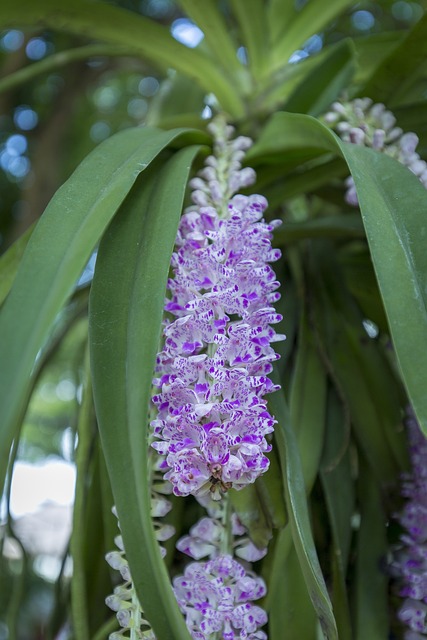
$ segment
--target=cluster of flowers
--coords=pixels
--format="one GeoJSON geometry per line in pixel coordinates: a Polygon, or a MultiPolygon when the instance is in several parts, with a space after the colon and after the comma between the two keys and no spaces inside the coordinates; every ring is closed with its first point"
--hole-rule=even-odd
{"type": "Polygon", "coordinates": [[[412,410],[409,410],[407,420],[407,429],[412,470],[403,476],[402,494],[406,499],[406,503],[399,517],[399,521],[406,533],[400,537],[402,546],[392,566],[394,575],[398,578],[401,585],[399,594],[404,600],[397,617],[410,629],[405,633],[404,640],[422,640],[427,637],[427,463],[427,440],[421,431],[412,410]]]}
{"type": "Polygon", "coordinates": [[[207,498],[201,500],[208,512],[208,517],[204,517],[190,529],[190,533],[179,540],[176,545],[179,550],[197,560],[186,567],[183,576],[176,577],[173,582],[175,594],[179,605],[185,616],[188,629],[195,640],[208,640],[212,633],[221,632],[223,640],[267,640],[267,636],[260,628],[267,623],[267,615],[262,608],[251,603],[267,594],[264,581],[253,573],[248,564],[265,556],[267,549],[259,549],[251,542],[246,529],[239,520],[235,513],[231,514],[231,526],[229,532],[224,506],[207,498]],[[243,559],[245,566],[234,559],[233,554],[243,559]],[[222,550],[228,547],[232,548],[233,555],[222,550]],[[204,562],[198,562],[202,558],[209,558],[204,562]]]}
{"type": "MultiPolygon", "coordinates": [[[[120,573],[124,583],[117,585],[114,589],[114,593],[106,598],[106,605],[115,612],[121,630],[110,634],[109,640],[122,640],[131,629],[134,636],[146,640],[156,640],[155,636],[148,621],[145,619],[143,611],[134,588],[122,538],[120,534],[114,539],[117,549],[108,553],[106,559],[109,565],[120,573]]],[[[171,493],[172,488],[169,482],[165,482],[158,468],[162,460],[155,461],[151,459],[152,474],[151,489],[151,513],[157,540],[161,543],[171,538],[175,534],[174,526],[160,522],[162,518],[167,515],[173,506],[165,496],[171,493]]],[[[163,556],[166,554],[166,550],[160,544],[160,549],[163,556]]],[[[118,518],[117,510],[113,506],[113,513],[118,518]]]]}
{"type": "MultiPolygon", "coordinates": [[[[396,126],[396,117],[381,103],[374,104],[370,98],[360,98],[346,103],[336,102],[332,104],[331,109],[324,117],[324,121],[333,128],[344,141],[366,146],[375,149],[393,157],[406,166],[419,178],[423,185],[427,188],[427,163],[421,159],[416,150],[419,140],[416,134],[412,132],[404,133],[402,129],[396,126]]],[[[346,201],[353,206],[358,206],[358,202],[354,180],[350,176],[346,181],[346,201]]]]}
{"type": "MultiPolygon", "coordinates": [[[[245,137],[232,138],[233,129],[218,119],[209,126],[215,140],[214,154],[206,159],[204,169],[191,181],[193,205],[182,215],[171,265],[173,274],[167,285],[170,295],[165,304],[164,347],[158,355],[154,385],[160,390],[152,399],[158,413],[152,423],[152,446],[159,454],[156,470],[162,473],[161,481],[153,482],[152,515],[154,519],[166,514],[170,506],[162,494],[172,490],[176,496],[194,495],[208,512],[177,544],[177,549],[195,559],[173,582],[174,591],[191,636],[197,640],[267,640],[261,628],[267,621],[265,610],[252,603],[266,594],[265,582],[253,573],[250,564],[266,555],[266,549],[258,549],[251,541],[244,526],[226,506],[228,488],[242,489],[268,469],[269,437],[276,421],[268,412],[264,395],[279,388],[269,379],[273,363],[278,357],[271,344],[284,338],[270,326],[282,320],[272,305],[279,299],[278,284],[270,263],[279,259],[280,251],[271,247],[272,232],[280,221],[267,223],[261,218],[268,202],[260,195],[235,195],[238,190],[254,183],[254,170],[240,166],[251,141],[245,137]]],[[[106,603],[116,612],[122,631],[109,637],[116,640],[132,629],[134,637],[155,639],[142,611],[133,587],[122,539],[119,535],[116,541],[119,550],[106,555],[109,564],[120,572],[126,584],[117,587],[106,603]]],[[[172,528],[154,521],[158,539],[162,541],[174,534],[172,528]]]]}
{"type": "Polygon", "coordinates": [[[216,137],[215,156],[207,157],[206,166],[192,182],[194,207],[190,207],[182,217],[171,263],[174,277],[169,280],[170,297],[164,309],[173,318],[164,325],[164,347],[157,357],[157,376],[153,382],[161,391],[153,397],[158,413],[152,425],[156,440],[152,445],[165,459],[165,478],[172,483],[174,493],[179,496],[200,495],[209,492],[217,499],[230,488],[241,489],[267,470],[269,462],[265,454],[272,448],[265,437],[272,432],[275,421],[267,410],[265,394],[278,389],[268,377],[278,356],[270,344],[282,338],[270,327],[282,319],[272,306],[280,297],[275,274],[269,264],[280,257],[280,251],[271,247],[272,231],[280,222],[265,223],[261,218],[268,202],[260,195],[230,197],[235,190],[253,181],[253,170],[241,169],[241,160],[251,141],[242,136],[230,142],[231,128],[217,124],[210,128],[216,137]]]}

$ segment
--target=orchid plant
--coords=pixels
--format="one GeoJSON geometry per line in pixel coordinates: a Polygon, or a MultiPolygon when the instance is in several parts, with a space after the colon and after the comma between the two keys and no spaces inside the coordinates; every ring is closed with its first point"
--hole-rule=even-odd
{"type": "MultiPolygon", "coordinates": [[[[44,29],[74,43],[0,78],[0,93],[38,86],[73,63],[94,70],[106,63],[109,75],[139,73],[159,86],[148,100],[133,96],[124,119],[86,154],[76,149],[76,162],[40,217],[0,258],[0,446],[0,477],[6,500],[0,584],[6,586],[0,616],[10,638],[30,638],[19,614],[26,608],[26,563],[19,565],[7,553],[7,540],[22,546],[8,505],[14,468],[38,386],[59,348],[79,326],[78,391],[72,408],[77,476],[72,532],[41,637],[54,639],[247,640],[419,640],[427,636],[425,473],[427,414],[425,384],[427,370],[427,253],[425,249],[427,193],[425,65],[426,15],[416,14],[393,32],[332,38],[331,22],[366,13],[347,0],[313,0],[309,2],[178,0],[170,4],[170,18],[157,19],[151,2],[132,9],[119,2],[75,0],[60,6],[52,0],[4,0],[0,7],[0,26],[6,33],[44,29]],[[192,49],[174,38],[176,19],[198,27],[204,39],[192,49]]],[[[122,94],[135,85],[125,81],[122,94]]]]}

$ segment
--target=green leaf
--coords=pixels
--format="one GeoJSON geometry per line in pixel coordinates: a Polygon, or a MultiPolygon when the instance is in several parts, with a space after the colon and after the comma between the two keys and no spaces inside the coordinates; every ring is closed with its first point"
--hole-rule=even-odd
{"type": "MultiPolygon", "coordinates": [[[[393,32],[382,32],[353,38],[353,43],[355,47],[358,64],[356,73],[354,79],[356,86],[364,86],[374,74],[386,58],[398,47],[400,42],[405,36],[405,31],[395,31],[393,32]]],[[[359,95],[366,96],[364,89],[361,89],[359,95]]]]}
{"type": "Polygon", "coordinates": [[[247,528],[250,538],[258,548],[266,548],[271,538],[271,526],[267,519],[255,485],[251,484],[240,491],[230,491],[229,496],[233,509],[237,514],[243,525],[247,528]]]}
{"type": "Polygon", "coordinates": [[[185,140],[185,130],[165,132],[143,128],[132,128],[121,132],[100,144],[78,167],[67,182],[57,191],[32,234],[12,289],[0,313],[0,360],[3,364],[0,373],[0,487],[6,469],[10,446],[20,419],[21,411],[31,387],[30,376],[38,353],[48,338],[54,320],[74,288],[77,280],[102,234],[138,176],[163,148],[175,140],[185,140]]]}
{"type": "Polygon", "coordinates": [[[415,175],[391,158],[358,146],[342,145],[355,181],[363,219],[376,274],[388,319],[393,342],[405,385],[422,430],[427,434],[427,397],[424,384],[427,374],[427,352],[419,346],[427,343],[427,256],[424,239],[427,233],[427,224],[423,216],[427,203],[427,192],[415,175]]]}
{"type": "Polygon", "coordinates": [[[339,267],[342,272],[347,287],[352,295],[355,299],[365,318],[375,323],[381,333],[387,333],[389,330],[383,303],[379,290],[368,247],[359,245],[351,247],[343,247],[338,256],[339,267]]]}
{"type": "Polygon", "coordinates": [[[352,0],[316,0],[316,2],[308,2],[300,9],[294,9],[291,17],[284,18],[289,14],[289,10],[283,12],[283,17],[276,11],[277,18],[280,22],[281,26],[280,30],[276,28],[277,35],[273,43],[271,66],[273,70],[285,64],[293,52],[302,46],[308,38],[320,31],[337,16],[347,8],[353,4],[352,0]]]}
{"type": "Polygon", "coordinates": [[[106,43],[123,46],[133,51],[135,55],[148,60],[163,69],[173,68],[194,79],[209,93],[214,93],[225,110],[235,117],[244,115],[244,105],[234,85],[225,75],[216,62],[195,49],[191,49],[176,41],[171,34],[169,29],[155,21],[105,2],[93,2],[89,0],[71,0],[66,3],[58,4],[57,0],[39,0],[36,4],[31,0],[3,0],[0,6],[0,28],[5,29],[30,26],[40,28],[44,27],[85,36],[106,43]]]}
{"type": "Polygon", "coordinates": [[[268,456],[270,462],[269,471],[258,478],[255,487],[264,513],[270,526],[274,528],[283,528],[287,522],[287,516],[283,496],[283,490],[281,468],[275,450],[272,450],[268,456]]]}
{"type": "Polygon", "coordinates": [[[350,39],[346,39],[329,48],[323,61],[307,74],[286,101],[283,108],[287,111],[305,113],[316,116],[326,112],[330,106],[340,95],[344,88],[348,87],[356,68],[354,47],[350,39]]]}
{"type": "Polygon", "coordinates": [[[217,64],[221,65],[224,73],[232,78],[239,85],[243,75],[244,69],[237,57],[237,46],[230,34],[230,30],[225,21],[223,15],[218,7],[218,3],[214,0],[204,0],[202,4],[199,0],[176,0],[178,4],[184,11],[197,25],[204,32],[204,40],[208,48],[213,54],[212,58],[216,60],[217,64]]]}
{"type": "Polygon", "coordinates": [[[50,73],[73,62],[103,56],[112,56],[110,57],[134,55],[134,50],[121,46],[111,46],[94,44],[77,47],[50,55],[43,59],[26,66],[0,79],[0,92],[8,91],[31,81],[39,75],[50,73]]]}
{"type": "Polygon", "coordinates": [[[357,238],[362,239],[366,237],[360,214],[357,213],[351,214],[327,216],[316,218],[312,218],[302,222],[284,222],[275,233],[275,244],[285,244],[285,245],[310,238],[357,238]]]}
{"type": "Polygon", "coordinates": [[[290,423],[289,413],[282,392],[277,392],[270,397],[269,404],[273,414],[278,421],[275,431],[275,440],[282,466],[283,476],[288,514],[291,526],[293,540],[308,592],[325,636],[329,640],[337,640],[338,636],[331,603],[318,560],[310,526],[304,480],[302,472],[300,456],[294,431],[290,423]]]}
{"type": "Polygon", "coordinates": [[[383,640],[388,637],[389,631],[388,577],[381,567],[388,549],[386,526],[386,517],[384,511],[382,493],[369,469],[361,458],[359,475],[358,498],[360,509],[360,526],[357,538],[355,589],[354,594],[355,625],[356,629],[355,640],[383,640]]]}
{"type": "Polygon", "coordinates": [[[342,142],[332,132],[310,116],[285,113],[277,113],[268,122],[257,143],[249,152],[255,156],[266,156],[272,162],[279,162],[291,150],[322,149],[325,153],[334,150],[346,160],[356,185],[363,220],[375,269],[404,383],[422,429],[427,434],[427,398],[424,381],[427,376],[427,351],[419,348],[427,342],[427,256],[424,239],[427,233],[427,224],[423,215],[427,204],[427,192],[415,175],[395,160],[385,155],[360,146],[342,142]]]}
{"type": "Polygon", "coordinates": [[[205,91],[189,77],[179,73],[174,73],[163,81],[157,94],[152,98],[146,120],[146,125],[167,129],[179,126],[191,126],[205,129],[207,123],[200,118],[204,107],[205,91]]]}
{"type": "Polygon", "coordinates": [[[391,107],[405,101],[405,95],[412,81],[414,73],[420,69],[424,69],[427,52],[427,14],[424,14],[408,33],[400,40],[399,44],[381,64],[373,75],[359,92],[364,95],[369,95],[375,102],[384,102],[387,106],[391,107]]]}
{"type": "MultiPolygon", "coordinates": [[[[275,166],[267,165],[263,168],[257,169],[258,180],[258,184],[265,181],[265,188],[258,188],[268,195],[268,200],[272,209],[276,208],[282,204],[284,200],[312,192],[331,182],[335,178],[345,178],[348,173],[348,169],[342,158],[335,158],[325,161],[325,157],[321,157],[322,162],[314,166],[310,162],[304,165],[297,166],[296,170],[292,172],[288,172],[288,167],[284,168],[281,176],[276,178],[276,173],[279,173],[280,165],[275,166]]],[[[277,232],[280,237],[281,231],[281,227],[277,232]]],[[[313,220],[314,227],[318,223],[313,220]]],[[[319,226],[322,225],[319,218],[319,226]]],[[[257,158],[260,161],[264,158],[257,158]]],[[[309,229],[306,230],[310,233],[309,229]]]]}
{"type": "Polygon", "coordinates": [[[265,163],[279,163],[288,158],[291,153],[302,155],[308,152],[314,157],[328,152],[339,153],[339,144],[333,133],[328,129],[320,124],[316,119],[309,116],[284,112],[277,112],[267,123],[256,142],[247,153],[246,161],[249,165],[253,159],[261,159],[265,163]]]}
{"type": "Polygon", "coordinates": [[[82,382],[84,391],[77,424],[78,445],[76,452],[76,470],[77,474],[74,506],[73,511],[73,519],[72,534],[70,540],[70,553],[73,560],[73,573],[71,581],[71,613],[73,624],[73,629],[76,640],[89,640],[90,635],[88,603],[89,599],[87,591],[84,551],[86,538],[86,525],[87,519],[85,511],[87,497],[86,493],[90,481],[89,464],[93,442],[93,408],[92,389],[90,381],[89,358],[86,350],[84,366],[84,374],[82,382]]]}
{"type": "Polygon", "coordinates": [[[0,258],[0,305],[2,304],[9,292],[13,284],[24,252],[35,226],[33,223],[20,238],[16,240],[13,244],[0,258]]]}
{"type": "Polygon", "coordinates": [[[243,3],[239,0],[231,0],[231,4],[242,34],[243,39],[243,43],[246,48],[248,56],[248,65],[251,70],[253,78],[256,80],[264,70],[268,72],[268,47],[269,43],[268,36],[268,27],[265,6],[262,0],[247,0],[243,3]]]}
{"type": "Polygon", "coordinates": [[[322,451],[325,425],[326,395],[327,381],[324,367],[317,352],[314,336],[310,330],[306,316],[304,313],[301,318],[300,329],[298,335],[298,347],[291,388],[290,399],[290,420],[295,432],[300,453],[304,479],[307,493],[309,494],[316,478],[322,451]]]}
{"type": "Polygon", "coordinates": [[[388,366],[377,350],[376,344],[368,338],[362,324],[363,318],[344,286],[335,260],[333,247],[328,243],[316,243],[312,248],[310,254],[311,297],[314,305],[312,313],[323,349],[327,356],[334,382],[348,405],[355,434],[373,471],[380,482],[386,484],[395,480],[399,472],[400,455],[399,450],[404,451],[404,443],[403,436],[396,453],[397,459],[393,459],[395,438],[399,436],[400,416],[399,396],[395,392],[395,382],[390,374],[388,366]]]}
{"type": "Polygon", "coordinates": [[[349,452],[350,430],[346,413],[334,390],[330,388],[328,396],[328,406],[325,445],[322,460],[320,475],[327,508],[332,536],[331,560],[333,581],[332,596],[336,621],[340,640],[351,640],[352,633],[349,604],[347,594],[346,572],[349,557],[352,534],[352,518],[355,507],[355,501],[350,454],[349,452]]]}
{"type": "Polygon", "coordinates": [[[147,453],[148,413],[156,355],[159,343],[167,277],[191,163],[198,149],[193,147],[179,151],[163,166],[150,167],[146,181],[137,183],[107,231],[100,245],[90,303],[90,338],[94,396],[101,438],[123,535],[127,555],[138,597],[157,637],[177,640],[190,638],[172,591],[169,578],[160,554],[151,519],[150,472],[147,453]]]}
{"type": "Polygon", "coordinates": [[[317,622],[314,609],[307,592],[307,589],[295,549],[293,545],[282,568],[281,579],[274,587],[269,608],[269,640],[283,640],[286,628],[285,640],[316,640],[317,635],[316,630],[317,622]]]}

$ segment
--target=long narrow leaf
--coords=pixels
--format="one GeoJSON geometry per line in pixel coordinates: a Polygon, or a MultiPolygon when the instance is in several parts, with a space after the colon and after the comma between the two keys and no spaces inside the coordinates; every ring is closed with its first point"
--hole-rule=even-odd
{"type": "Polygon", "coordinates": [[[189,170],[198,148],[190,147],[180,151],[162,167],[150,168],[147,180],[135,187],[107,231],[100,246],[90,305],[90,337],[94,395],[101,437],[134,584],[144,611],[158,638],[174,640],[189,638],[183,618],[179,612],[159,550],[151,520],[151,508],[147,442],[148,416],[152,379],[159,342],[166,282],[189,170]]]}
{"type": "Polygon", "coordinates": [[[327,382],[326,372],[318,354],[314,337],[311,331],[305,314],[302,315],[298,337],[298,348],[292,381],[289,406],[291,423],[295,430],[300,453],[304,479],[307,493],[310,493],[317,475],[322,451],[325,425],[326,397],[327,382]]]}
{"type": "Polygon", "coordinates": [[[204,34],[204,38],[208,47],[224,70],[227,75],[234,77],[234,81],[240,84],[241,77],[244,70],[240,62],[237,57],[237,46],[230,35],[230,31],[218,6],[218,3],[214,0],[204,0],[202,3],[198,0],[177,0],[178,3],[187,14],[200,28],[204,34]]]}
{"type": "Polygon", "coordinates": [[[133,49],[135,55],[145,58],[164,69],[172,67],[193,78],[209,93],[214,93],[224,108],[236,117],[243,115],[244,111],[242,100],[231,83],[213,61],[200,52],[189,48],[176,41],[167,28],[148,18],[104,2],[92,2],[88,0],[71,0],[66,3],[59,3],[55,0],[2,0],[0,7],[0,28],[4,29],[29,26],[46,27],[73,33],[79,36],[84,35],[102,42],[133,49]]]}
{"type": "Polygon", "coordinates": [[[413,75],[418,70],[424,68],[427,51],[427,14],[424,14],[421,18],[392,51],[390,55],[385,59],[365,85],[360,91],[365,95],[370,95],[375,101],[383,101],[390,106],[404,100],[406,91],[413,75]]]}
{"type": "Polygon", "coordinates": [[[306,75],[285,103],[284,108],[288,111],[305,113],[316,116],[324,113],[339,96],[345,87],[347,87],[356,69],[354,47],[350,39],[346,39],[329,48],[325,57],[315,68],[306,75]]]}
{"type": "Polygon", "coordinates": [[[4,477],[11,443],[18,425],[22,407],[30,387],[30,376],[38,353],[45,343],[55,318],[72,291],[78,278],[103,232],[138,176],[159,152],[173,140],[183,135],[185,131],[160,132],[156,130],[137,128],[123,131],[102,143],[86,158],[54,196],[33,233],[29,242],[13,287],[1,311],[0,318],[0,360],[2,364],[0,376],[0,489],[4,477]]]}
{"type": "Polygon", "coordinates": [[[9,292],[16,276],[23,254],[34,229],[34,222],[24,233],[21,237],[16,240],[12,245],[0,258],[0,305],[1,305],[9,292]]]}
{"type": "Polygon", "coordinates": [[[295,9],[291,19],[286,21],[281,20],[282,28],[273,44],[272,61],[272,65],[273,69],[281,66],[287,62],[292,53],[303,45],[308,38],[317,33],[335,17],[342,13],[345,9],[353,4],[353,0],[316,0],[316,2],[308,2],[300,10],[295,9]]]}
{"type": "Polygon", "coordinates": [[[263,70],[268,72],[268,59],[269,45],[267,17],[263,0],[247,0],[243,3],[239,0],[231,0],[234,13],[238,21],[248,55],[248,63],[255,81],[259,76],[263,70]]]}
{"type": "Polygon", "coordinates": [[[286,113],[278,113],[273,116],[250,153],[259,159],[263,156],[267,161],[277,162],[291,150],[313,148],[327,152],[332,151],[344,157],[355,180],[363,220],[375,269],[404,383],[422,429],[427,434],[427,396],[425,392],[425,379],[427,375],[427,351],[419,346],[427,344],[427,255],[424,238],[427,231],[424,213],[427,207],[427,192],[414,174],[395,160],[385,155],[360,146],[342,142],[329,130],[312,117],[286,113]]]}
{"type": "Polygon", "coordinates": [[[327,640],[338,640],[336,625],[326,585],[322,574],[313,540],[309,518],[302,468],[295,434],[291,425],[288,411],[283,394],[277,393],[272,395],[269,403],[278,422],[275,432],[275,438],[282,466],[285,491],[288,513],[292,529],[292,535],[301,568],[311,600],[323,630],[324,635],[327,640]]]}

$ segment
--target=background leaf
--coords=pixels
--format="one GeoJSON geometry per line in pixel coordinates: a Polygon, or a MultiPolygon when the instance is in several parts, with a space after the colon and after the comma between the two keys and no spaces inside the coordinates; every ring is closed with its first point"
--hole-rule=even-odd
{"type": "Polygon", "coordinates": [[[172,67],[196,80],[209,93],[214,93],[224,108],[235,117],[243,116],[244,111],[242,100],[234,89],[233,85],[213,61],[199,51],[187,47],[173,38],[168,28],[137,14],[104,2],[92,2],[88,0],[71,0],[65,4],[58,5],[57,0],[40,0],[36,4],[30,0],[3,0],[0,6],[0,27],[4,29],[36,25],[75,34],[79,36],[86,33],[93,39],[106,43],[125,46],[128,50],[132,49],[135,55],[147,59],[163,69],[172,67]]]}
{"type": "Polygon", "coordinates": [[[325,113],[333,102],[338,98],[343,90],[349,83],[356,69],[355,52],[352,42],[349,38],[340,42],[336,45],[328,48],[322,61],[308,73],[286,101],[283,108],[287,111],[294,112],[300,112],[315,116],[325,113]]]}

